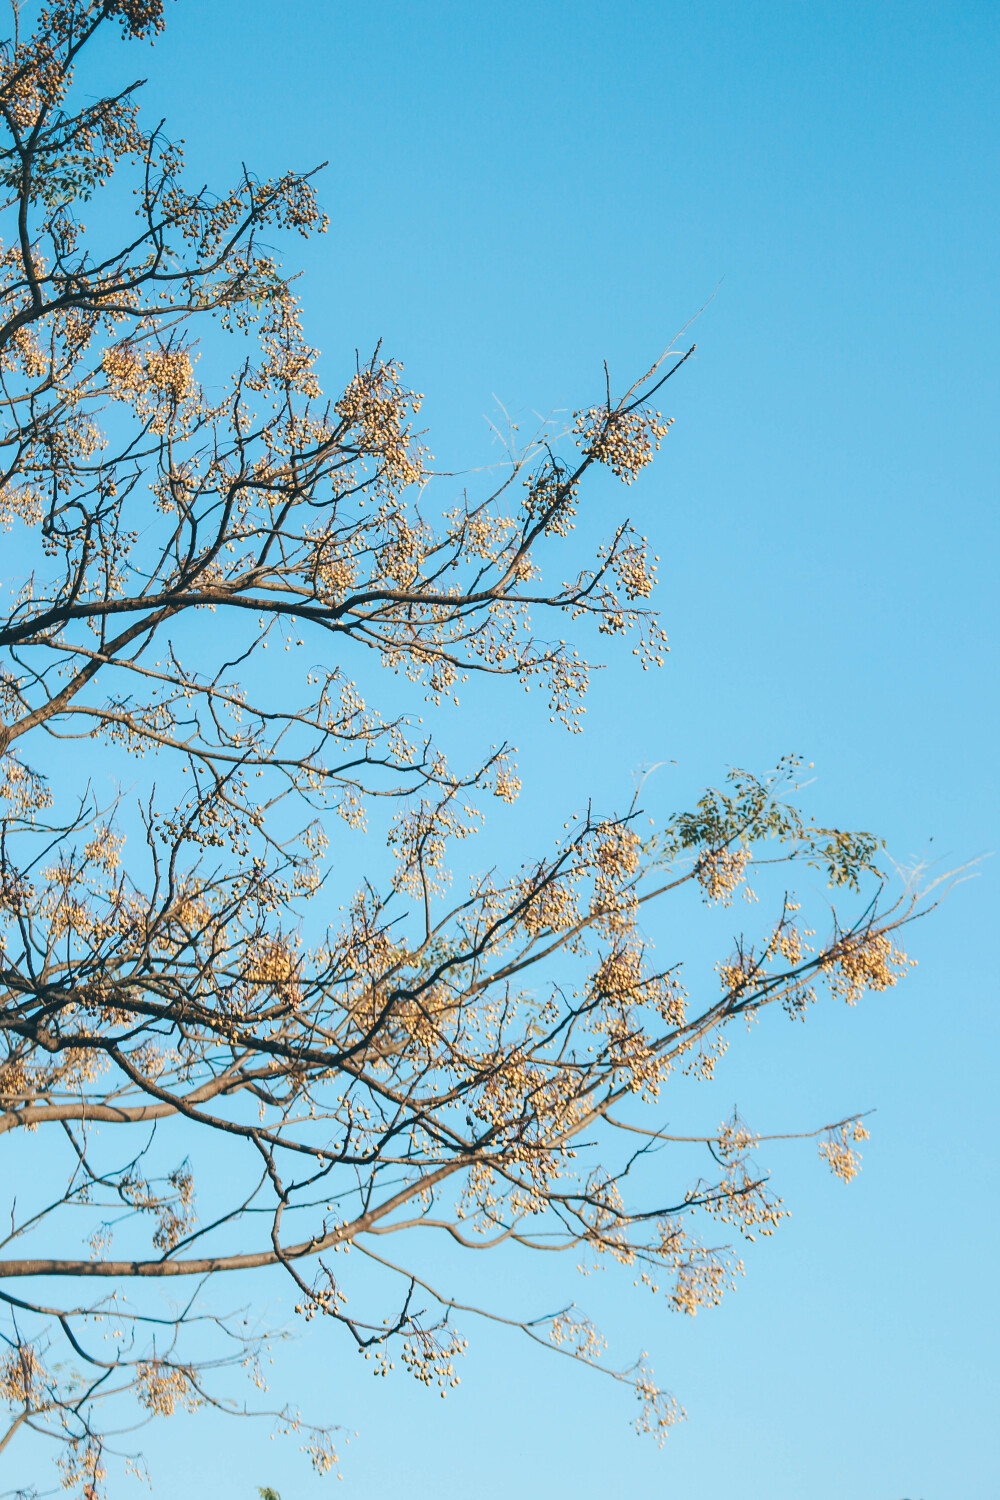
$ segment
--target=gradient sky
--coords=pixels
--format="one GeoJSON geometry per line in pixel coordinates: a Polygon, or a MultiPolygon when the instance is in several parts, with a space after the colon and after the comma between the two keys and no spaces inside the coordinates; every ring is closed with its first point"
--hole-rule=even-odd
{"type": "MultiPolygon", "coordinates": [[[[538,713],[472,696],[451,725],[460,742],[498,739],[513,726],[527,788],[519,809],[495,836],[509,850],[591,793],[620,804],[641,766],[669,760],[651,784],[658,809],[679,807],[733,763],[764,770],[789,749],[816,763],[810,806],[832,820],[880,831],[901,863],[925,858],[941,871],[997,849],[997,144],[998,8],[995,3],[671,3],[667,0],[348,3],[333,0],[181,0],[156,51],[111,49],[104,86],[148,72],[146,109],[187,140],[193,175],[222,186],[244,160],[261,174],[329,159],[319,190],[332,227],[315,245],[287,244],[330,390],[381,337],[422,392],[433,452],[450,469],[492,461],[487,415],[499,401],[523,419],[600,398],[603,359],[624,386],[711,297],[692,333],[700,349],[667,393],[676,424],[654,469],[630,492],[608,484],[584,526],[595,541],[626,508],[663,556],[661,600],[673,652],[655,681],[621,669],[595,684],[585,736],[569,742],[538,713]]],[[[633,1293],[628,1275],[590,1280],[506,1261],[491,1269],[494,1301],[520,1313],[543,1310],[566,1284],[599,1317],[623,1357],[643,1347],[690,1414],[661,1452],[631,1432],[632,1403],[613,1386],[474,1325],[461,1388],[444,1403],[402,1375],[378,1382],[337,1337],[315,1327],[276,1363],[276,1389],[359,1431],[346,1451],[344,1492],[360,1497],[601,1497],[637,1493],[688,1500],[988,1500],[1000,1493],[997,1401],[997,868],[987,860],[907,942],[920,966],[903,987],[849,1010],[829,1002],[802,1027],[768,1023],[689,1110],[711,1129],[736,1100],[757,1129],[805,1128],[855,1109],[878,1107],[861,1177],[847,1188],[824,1172],[811,1146],[768,1155],[793,1217],[770,1243],[751,1248],[745,1280],[720,1308],[686,1321],[633,1293]]],[[[298,1500],[326,1494],[294,1450],[250,1426],[183,1419],[149,1435],[159,1496],[252,1500],[260,1483],[298,1500]]]]}

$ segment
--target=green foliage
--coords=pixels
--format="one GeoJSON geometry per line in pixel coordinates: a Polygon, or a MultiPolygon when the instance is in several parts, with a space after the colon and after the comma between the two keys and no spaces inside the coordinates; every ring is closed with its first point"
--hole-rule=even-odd
{"type": "Polygon", "coordinates": [[[778,839],[785,845],[783,858],[800,858],[811,866],[824,868],[831,885],[858,890],[864,874],[881,875],[874,858],[882,843],[870,833],[841,831],[806,822],[794,806],[777,799],[778,790],[798,791],[801,760],[796,756],[784,757],[772,774],[762,779],[735,767],[726,778],[731,791],[709,788],[692,811],[675,815],[668,827],[651,842],[660,861],[669,864],[687,852],[700,861],[727,850],[746,849],[758,841],[778,839]]]}

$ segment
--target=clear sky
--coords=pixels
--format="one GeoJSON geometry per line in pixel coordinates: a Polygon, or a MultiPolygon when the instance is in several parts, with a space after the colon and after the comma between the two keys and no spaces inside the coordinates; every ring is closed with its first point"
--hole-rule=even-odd
{"type": "MultiPolygon", "coordinates": [[[[590,793],[621,803],[638,767],[666,760],[652,795],[669,810],[737,763],[764,770],[789,749],[816,763],[812,807],[832,820],[880,831],[895,856],[953,866],[997,848],[998,82],[1000,10],[995,3],[505,1],[181,0],[153,54],[116,52],[114,77],[149,72],[146,107],[186,139],[194,174],[222,186],[243,159],[262,174],[329,159],[320,190],[332,230],[315,246],[288,245],[329,389],[382,337],[426,398],[432,450],[449,469],[487,462],[494,398],[525,418],[600,398],[603,359],[625,385],[715,292],[692,332],[700,350],[668,392],[676,424],[653,471],[631,492],[608,486],[583,524],[595,540],[627,508],[662,554],[662,603],[673,652],[655,681],[620,669],[596,683],[585,735],[572,742],[507,699],[489,723],[483,698],[458,711],[455,734],[497,740],[513,723],[527,788],[519,811],[497,836],[511,848],[590,793]]],[[[793,1219],[747,1257],[747,1278],[720,1308],[688,1322],[633,1294],[629,1276],[582,1283],[578,1292],[626,1355],[641,1347],[690,1413],[662,1452],[631,1433],[632,1403],[605,1383],[473,1325],[461,1388],[444,1403],[402,1375],[375,1382],[342,1341],[315,1327],[276,1366],[278,1387],[360,1432],[345,1453],[346,1494],[601,1499],[620,1493],[711,1500],[994,1500],[1000,1489],[997,1407],[997,864],[989,862],[908,940],[919,967],[903,987],[848,1011],[829,1003],[802,1028],[763,1026],[696,1106],[711,1129],[736,1100],[757,1129],[805,1128],[855,1109],[878,1107],[861,1177],[847,1188],[824,1172],[811,1147],[770,1153],[793,1219]]],[[[302,1500],[324,1493],[294,1450],[249,1427],[188,1420],[149,1437],[162,1496],[253,1500],[257,1483],[302,1500]]],[[[547,1308],[555,1273],[509,1262],[496,1265],[494,1300],[520,1313],[547,1308]]]]}

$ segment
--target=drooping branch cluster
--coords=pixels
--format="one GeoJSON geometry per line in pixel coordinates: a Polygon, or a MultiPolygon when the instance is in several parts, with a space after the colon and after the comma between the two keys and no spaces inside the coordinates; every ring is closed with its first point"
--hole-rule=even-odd
{"type": "MultiPolygon", "coordinates": [[[[644,842],[634,819],[580,821],[549,858],[506,879],[476,877],[465,900],[448,905],[433,887],[455,821],[441,807],[408,816],[389,893],[359,892],[341,927],[310,947],[289,923],[301,891],[302,864],[209,875],[179,863],[185,847],[177,843],[152,889],[141,893],[124,876],[118,839],[102,828],[77,861],[43,871],[37,886],[23,883],[6,899],[7,1062],[0,1073],[3,1131],[57,1127],[72,1143],[65,1188],[33,1218],[12,1226],[0,1272],[5,1278],[192,1279],[276,1265],[293,1277],[302,1314],[332,1317],[387,1368],[394,1339],[420,1380],[454,1381],[453,1300],[375,1248],[383,1237],[432,1230],[469,1249],[561,1249],[634,1267],[639,1279],[688,1314],[715,1303],[741,1266],[724,1243],[706,1242],[695,1225],[704,1214],[750,1237],[771,1233],[783,1212],[752,1157],[759,1140],[738,1120],[701,1139],[715,1171],[669,1184],[649,1176],[648,1150],[668,1138],[642,1121],[676,1068],[708,1078],[735,1022],[777,1002],[798,1015],[823,981],[852,999],[860,982],[878,989],[895,983],[906,964],[891,935],[910,908],[874,916],[812,948],[789,898],[763,940],[720,963],[718,992],[692,1004],[676,969],[655,966],[644,914],[668,894],[696,893],[712,905],[731,898],[779,839],[779,858],[858,879],[871,867],[870,841],[842,869],[843,835],[804,824],[770,784],[736,774],[733,785],[644,842]],[[403,1278],[395,1313],[355,1311],[349,1273],[330,1258],[352,1248],[403,1278]],[[169,1123],[180,1131],[177,1151],[211,1131],[224,1167],[196,1182],[187,1158],[172,1159],[155,1133],[169,1123]],[[67,1244],[74,1215],[88,1226],[90,1255],[45,1255],[40,1242],[67,1244]],[[139,1154],[120,1153],[135,1132],[139,1154]]],[[[861,1122],[853,1118],[827,1130],[821,1150],[840,1177],[852,1177],[861,1122]]],[[[622,1373],[643,1398],[643,1429],[675,1421],[679,1411],[642,1370],[622,1373]]],[[[134,1335],[115,1363],[141,1384],[150,1354],[134,1335]]],[[[205,1398],[195,1361],[164,1364],[192,1401],[205,1398]]],[[[564,1349],[569,1311],[523,1329],[564,1349]]],[[[588,1341],[573,1356],[597,1361],[588,1341]]],[[[151,856],[163,841],[150,829],[151,856]]]]}
{"type": "MultiPolygon", "coordinates": [[[[715,1226],[769,1235],[783,1213],[753,1155],[760,1141],[737,1116],[706,1135],[670,1138],[648,1121],[674,1070],[709,1078],[736,1022],[776,1003],[803,1016],[822,983],[847,1000],[894,984],[908,964],[894,936],[914,904],[868,905],[817,941],[779,880],[776,917],[755,942],[738,935],[709,980],[681,982],[681,954],[656,955],[649,933],[662,900],[719,906],[786,866],[816,869],[846,892],[881,891],[874,839],[809,824],[785,799],[795,763],[763,781],[740,771],[658,832],[641,833],[639,811],[575,818],[551,853],[512,872],[473,875],[458,895],[453,850],[479,822],[478,794],[514,801],[521,783],[507,746],[460,774],[407,707],[414,690],[434,707],[470,674],[546,684],[552,713],[577,728],[588,661],[532,623],[555,612],[608,638],[630,632],[645,666],[662,660],[665,639],[649,605],[657,561],[626,521],[596,548],[593,564],[553,588],[545,580],[578,517],[585,482],[600,465],[631,483],[668,430],[652,399],[688,355],[667,353],[630,391],[576,414],[572,459],[550,433],[511,460],[494,492],[435,507],[435,477],[398,364],[376,352],[334,400],[323,396],[299,311],[264,231],[325,228],[308,175],[243,181],[222,198],[185,190],[179,148],[141,128],[132,89],[72,112],[68,100],[77,54],[103,25],[148,38],[162,25],[160,4],[71,0],[0,52],[4,240],[0,244],[0,517],[19,565],[0,622],[0,1134],[19,1161],[45,1161],[2,1236],[0,1391],[12,1414],[0,1448],[31,1429],[62,1439],[66,1480],[95,1500],[109,1449],[104,1411],[131,1400],[149,1417],[204,1404],[237,1411],[220,1372],[255,1363],[268,1331],[225,1312],[225,1272],[273,1269],[293,1281],[301,1317],[329,1317],[383,1373],[397,1357],[421,1383],[450,1387],[463,1345],[459,1299],[409,1267],[409,1245],[429,1230],[466,1249],[567,1250],[580,1262],[615,1260],[687,1314],[717,1302],[741,1265],[715,1226]],[[78,222],[117,171],[134,176],[139,218],[109,253],[78,222]],[[124,797],[102,808],[78,769],[97,746],[113,767],[148,757],[139,812],[124,797]],[[341,849],[388,798],[388,874],[343,868],[341,849]],[[388,668],[400,691],[377,707],[358,686],[369,660],[388,668]],[[333,884],[348,893],[344,917],[330,918],[333,884]],[[182,1311],[154,1289],[182,1286],[182,1311]],[[306,644],[323,665],[294,666],[306,644]],[[654,1150],[678,1150],[671,1175],[654,1150]],[[216,379],[221,348],[236,371],[216,379]]],[[[639,1429],[661,1433],[681,1412],[645,1368],[602,1365],[602,1337],[574,1307],[530,1319],[473,1309],[628,1383],[640,1401],[639,1429]]],[[[822,1152],[840,1178],[853,1177],[864,1127],[854,1115],[823,1129],[822,1152]]],[[[282,1411],[321,1470],[336,1462],[329,1431],[282,1411]]]]}

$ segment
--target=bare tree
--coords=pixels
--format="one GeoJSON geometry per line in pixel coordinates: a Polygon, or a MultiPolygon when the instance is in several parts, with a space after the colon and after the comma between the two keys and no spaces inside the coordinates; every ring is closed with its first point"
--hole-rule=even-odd
{"type": "MultiPolygon", "coordinates": [[[[575,1260],[616,1260],[685,1313],[718,1301],[739,1264],[719,1233],[770,1234],[783,1212],[753,1154],[760,1141],[736,1116],[705,1137],[664,1135],[653,1106],[675,1068],[708,1078],[733,1025],[774,1004],[803,1016],[821,981],[846,1000],[895,984],[907,963],[893,933],[915,910],[912,892],[883,909],[875,838],[814,825],[787,802],[796,762],[763,779],[741,771],[662,828],[640,831],[640,808],[571,818],[548,854],[448,886],[453,849],[478,822],[474,796],[515,800],[520,782],[507,746],[459,774],[410,711],[415,692],[435,706],[471,674],[544,686],[554,715],[576,729],[588,665],[568,644],[535,634],[532,619],[559,614],[612,640],[630,635],[645,667],[662,661],[664,636],[648,605],[656,570],[645,540],[623,521],[571,582],[550,586],[590,473],[601,465],[631,484],[669,427],[652,403],[691,353],[670,349],[633,387],[576,414],[571,442],[545,431],[483,490],[436,505],[428,456],[413,425],[421,401],[378,350],[332,402],[322,397],[294,295],[264,236],[326,227],[308,174],[243,180],[221,198],[184,188],[180,148],[139,124],[134,85],[77,109],[69,96],[77,56],[103,27],[148,40],[162,28],[161,0],[68,0],[4,45],[0,83],[5,236],[0,248],[0,509],[18,576],[0,622],[0,878],[2,1021],[0,1124],[22,1170],[0,1263],[4,1323],[0,1390],[11,1411],[0,1449],[30,1430],[53,1436],[66,1481],[95,1500],[118,1432],[134,1421],[200,1405],[244,1412],[233,1368],[253,1364],[269,1330],[227,1313],[226,1273],[276,1269],[294,1285],[299,1316],[324,1316],[383,1371],[396,1356],[424,1384],[453,1385],[460,1311],[495,1318],[633,1388],[639,1429],[661,1434],[681,1413],[645,1366],[606,1366],[599,1334],[573,1305],[534,1319],[499,1307],[461,1308],[447,1287],[409,1268],[413,1245],[431,1234],[467,1250],[569,1250],[575,1260]],[[777,887],[774,916],[722,954],[709,992],[685,993],[677,954],[654,960],[647,926],[665,898],[727,904],[756,871],[777,887]],[[814,943],[782,874],[788,865],[817,867],[856,904],[814,943]],[[343,849],[381,806],[390,809],[385,875],[345,871],[343,849]],[[87,776],[98,746],[109,768],[135,756],[141,793],[102,805],[87,776]],[[117,170],[135,183],[137,218],[115,249],[100,248],[121,212],[100,197],[117,170]],[[366,659],[390,668],[384,706],[361,696],[366,659]],[[222,324],[235,371],[213,386],[196,371],[219,361],[222,324]],[[380,1273],[350,1301],[349,1249],[380,1273]],[[88,236],[76,215],[91,198],[103,233],[88,236]],[[331,922],[329,885],[357,891],[331,922]],[[299,669],[305,643],[328,665],[299,669]]],[[[832,1169],[849,1180],[864,1127],[855,1115],[815,1131],[832,1169]]],[[[298,1432],[320,1471],[336,1463],[330,1429],[284,1410],[276,1420],[298,1432]]]]}

